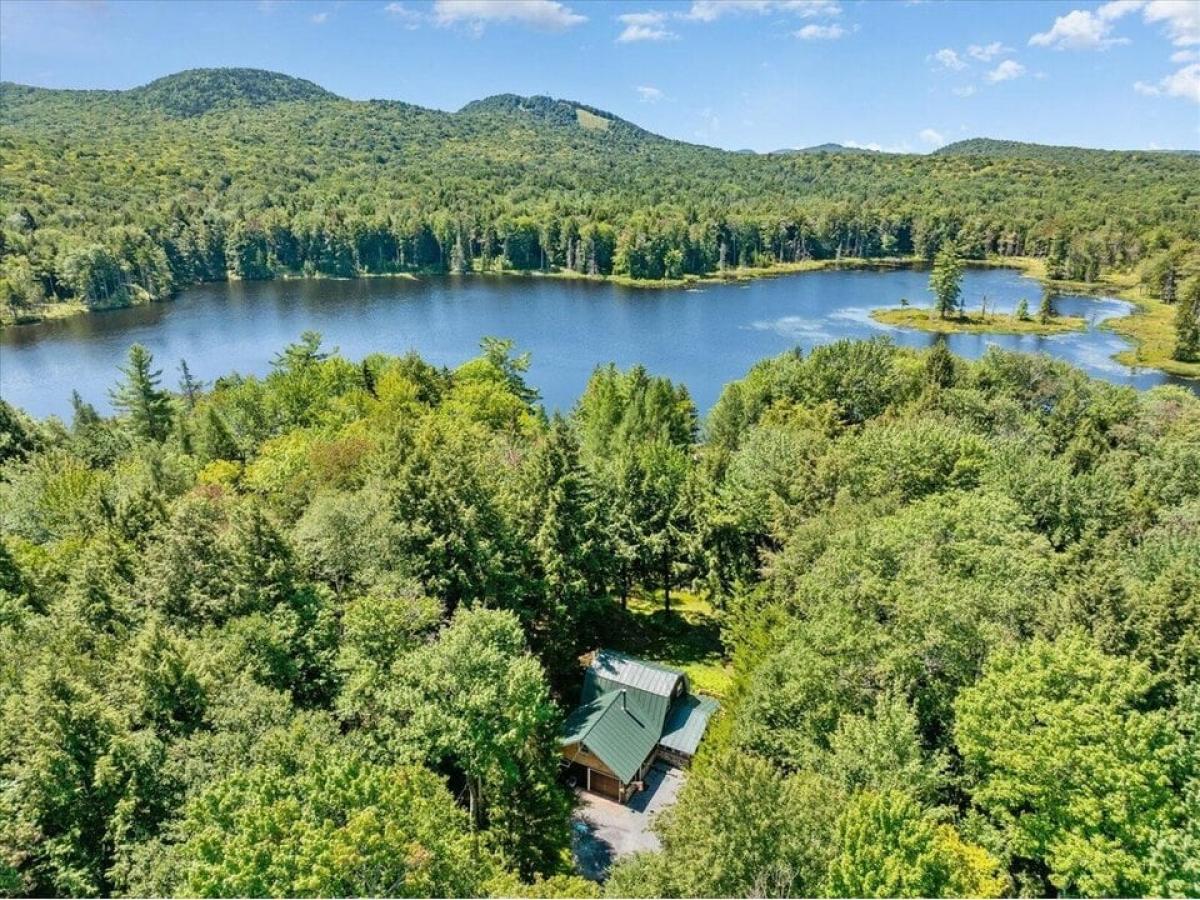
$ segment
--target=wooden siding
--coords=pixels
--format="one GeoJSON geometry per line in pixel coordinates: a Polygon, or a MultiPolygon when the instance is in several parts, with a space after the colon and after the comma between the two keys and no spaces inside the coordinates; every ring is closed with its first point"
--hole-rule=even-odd
{"type": "Polygon", "coordinates": [[[586,767],[616,779],[616,774],[597,757],[578,744],[571,744],[562,748],[562,756],[569,761],[578,763],[586,767]]]}

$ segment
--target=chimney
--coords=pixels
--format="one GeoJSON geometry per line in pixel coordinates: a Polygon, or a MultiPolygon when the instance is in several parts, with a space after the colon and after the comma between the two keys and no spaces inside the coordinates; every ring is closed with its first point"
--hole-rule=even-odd
{"type": "Polygon", "coordinates": [[[622,706],[622,710],[627,712],[626,697],[626,690],[621,688],[620,695],[622,706]]]}

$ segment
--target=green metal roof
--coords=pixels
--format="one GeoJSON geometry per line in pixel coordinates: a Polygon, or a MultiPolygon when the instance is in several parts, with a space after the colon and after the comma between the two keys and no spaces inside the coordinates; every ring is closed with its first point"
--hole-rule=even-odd
{"type": "Polygon", "coordinates": [[[563,745],[580,743],[601,760],[625,783],[633,781],[642,765],[658,743],[661,727],[650,721],[630,704],[627,690],[623,703],[621,689],[608,692],[577,708],[565,723],[561,741],[563,745]]]}
{"type": "Polygon", "coordinates": [[[687,692],[686,676],[680,671],[634,659],[610,650],[600,650],[586,672],[581,701],[586,704],[611,691],[625,689],[627,704],[657,735],[661,733],[678,684],[682,681],[681,692],[687,692]]]}
{"type": "Polygon", "coordinates": [[[689,696],[686,675],[679,670],[635,659],[610,650],[600,650],[585,673],[581,703],[568,718],[563,728],[562,745],[580,743],[601,760],[625,783],[633,780],[641,766],[659,743],[683,753],[694,754],[716,702],[689,696]]]}
{"type": "Polygon", "coordinates": [[[666,748],[691,756],[695,754],[711,716],[719,708],[715,699],[688,694],[678,699],[671,709],[659,742],[666,748]]]}

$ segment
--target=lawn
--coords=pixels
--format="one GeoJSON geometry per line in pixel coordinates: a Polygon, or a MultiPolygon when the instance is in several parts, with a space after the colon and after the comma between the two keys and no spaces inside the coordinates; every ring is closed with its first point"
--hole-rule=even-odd
{"type": "Polygon", "coordinates": [[[652,662],[656,662],[683,670],[695,691],[719,697],[725,696],[730,688],[732,670],[724,655],[718,621],[710,604],[699,596],[685,592],[672,592],[670,614],[665,613],[660,593],[651,593],[630,597],[627,612],[614,603],[613,614],[606,630],[605,646],[652,662]]]}

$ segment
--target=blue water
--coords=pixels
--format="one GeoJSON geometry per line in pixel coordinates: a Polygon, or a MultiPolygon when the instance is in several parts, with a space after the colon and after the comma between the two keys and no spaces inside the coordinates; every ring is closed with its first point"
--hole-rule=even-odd
{"type": "MultiPolygon", "coordinates": [[[[897,305],[902,297],[919,306],[931,303],[925,271],[831,271],[675,290],[624,288],[609,284],[530,277],[437,277],[218,283],[191,288],[169,303],[85,315],[0,331],[0,396],[35,415],[69,415],[72,388],[103,411],[109,409],[108,394],[131,342],[141,342],[152,350],[168,384],[175,385],[179,360],[186,359],[195,377],[208,380],[233,371],[263,375],[269,371],[271,358],[307,328],[323,332],[326,345],[354,359],[376,351],[399,353],[412,349],[434,363],[453,367],[476,354],[480,339],[488,335],[513,338],[519,349],[533,352],[529,380],[550,408],[570,409],[596,365],[612,361],[623,367],[636,362],[688,385],[701,411],[711,407],[724,384],[742,376],[755,361],[798,345],[806,350],[831,340],[889,334],[900,344],[923,348],[936,339],[931,334],[882,326],[869,318],[871,309],[897,305]]],[[[1172,381],[1197,385],[1150,369],[1133,370],[1110,359],[1129,343],[1097,326],[1105,319],[1125,314],[1130,306],[1121,300],[1060,296],[1055,307],[1062,314],[1085,316],[1090,323],[1087,331],[1053,336],[960,334],[948,336],[950,350],[967,358],[979,357],[989,345],[1048,354],[1071,362],[1095,376],[1141,388],[1172,381]]],[[[1010,269],[967,270],[963,288],[968,309],[976,309],[985,295],[990,309],[1010,313],[1022,297],[1036,311],[1040,285],[1010,269]]]]}

